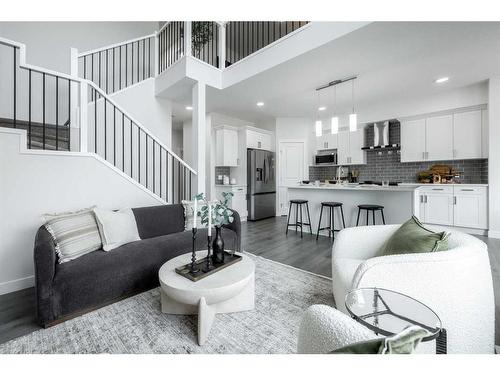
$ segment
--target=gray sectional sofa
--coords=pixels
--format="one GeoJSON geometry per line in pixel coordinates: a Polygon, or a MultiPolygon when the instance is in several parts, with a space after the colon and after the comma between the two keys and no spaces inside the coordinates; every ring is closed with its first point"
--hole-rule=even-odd
{"type": "MultiPolygon", "coordinates": [[[[44,226],[40,227],[36,235],[34,251],[35,281],[37,308],[37,320],[40,325],[46,327],[132,295],[159,286],[158,270],[168,260],[182,254],[190,252],[192,248],[192,238],[191,231],[184,231],[184,211],[181,204],[134,208],[133,210],[141,240],[126,244],[108,252],[98,250],[66,263],[58,264],[54,241],[44,226]]],[[[240,219],[238,213],[234,211],[234,222],[222,229],[226,249],[241,250],[240,219]]],[[[196,249],[206,249],[207,229],[198,229],[196,249]]]]}

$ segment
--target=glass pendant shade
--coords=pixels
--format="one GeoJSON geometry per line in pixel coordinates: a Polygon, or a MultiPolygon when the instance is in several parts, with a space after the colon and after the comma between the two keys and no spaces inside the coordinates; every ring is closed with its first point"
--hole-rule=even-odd
{"type": "Polygon", "coordinates": [[[331,134],[336,134],[338,133],[339,123],[339,118],[335,116],[331,118],[331,134]]]}
{"type": "Polygon", "coordinates": [[[357,114],[355,113],[353,113],[349,115],[349,129],[351,132],[355,132],[357,129],[357,114]]]}
{"type": "Polygon", "coordinates": [[[315,132],[317,137],[321,137],[322,135],[322,121],[318,120],[315,123],[315,132]]]}

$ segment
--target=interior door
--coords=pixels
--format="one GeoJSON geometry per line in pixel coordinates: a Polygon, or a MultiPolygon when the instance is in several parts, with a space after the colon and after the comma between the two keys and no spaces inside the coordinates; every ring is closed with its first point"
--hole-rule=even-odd
{"type": "Polygon", "coordinates": [[[279,210],[280,214],[285,215],[287,214],[287,208],[288,204],[287,197],[287,186],[296,186],[298,183],[306,178],[305,169],[305,142],[283,141],[285,142],[280,142],[279,157],[279,210]]]}
{"type": "Polygon", "coordinates": [[[426,119],[426,160],[449,160],[453,159],[453,119],[452,115],[430,117],[426,119]]]}

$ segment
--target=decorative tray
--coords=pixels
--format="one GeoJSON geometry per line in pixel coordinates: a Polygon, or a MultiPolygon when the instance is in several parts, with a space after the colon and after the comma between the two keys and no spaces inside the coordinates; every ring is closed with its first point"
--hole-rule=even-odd
{"type": "Polygon", "coordinates": [[[241,256],[224,252],[224,263],[214,264],[211,259],[209,263],[209,267],[207,270],[207,257],[199,259],[195,262],[196,267],[199,271],[195,273],[191,273],[191,262],[175,269],[176,273],[194,282],[198,281],[223,269],[242,260],[241,256]]]}

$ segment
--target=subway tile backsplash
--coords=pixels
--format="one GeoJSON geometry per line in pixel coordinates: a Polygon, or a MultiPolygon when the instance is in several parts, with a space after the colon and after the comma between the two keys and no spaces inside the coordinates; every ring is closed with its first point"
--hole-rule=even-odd
{"type": "MultiPolygon", "coordinates": [[[[355,170],[359,170],[359,181],[365,181],[369,180],[376,181],[387,180],[399,182],[417,182],[417,176],[418,172],[428,170],[433,164],[444,164],[449,165],[461,173],[461,183],[488,183],[488,159],[461,160],[443,161],[418,162],[404,163],[400,163],[400,154],[396,151],[379,151],[371,150],[367,152],[367,164],[363,165],[355,165],[349,166],[349,171],[355,170]]],[[[336,175],[336,167],[326,167],[309,167],[309,179],[313,181],[317,180],[334,179],[336,175]]],[[[390,124],[390,143],[400,143],[400,123],[390,124]]],[[[373,128],[369,127],[365,129],[366,146],[373,143],[373,128]]]]}

